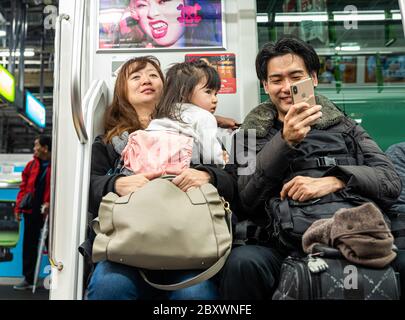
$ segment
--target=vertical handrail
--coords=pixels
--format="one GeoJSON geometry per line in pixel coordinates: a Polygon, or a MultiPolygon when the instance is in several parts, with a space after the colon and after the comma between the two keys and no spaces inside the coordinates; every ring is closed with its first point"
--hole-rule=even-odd
{"type": "Polygon", "coordinates": [[[53,127],[52,131],[53,143],[53,149],[51,163],[52,163],[51,170],[51,185],[50,189],[51,196],[49,216],[49,240],[48,257],[52,266],[57,268],[60,272],[63,268],[63,264],[60,262],[56,262],[54,255],[54,241],[53,243],[54,235],[54,216],[56,199],[55,192],[57,165],[58,141],[58,130],[59,108],[59,98],[60,76],[60,64],[61,42],[61,32],[63,20],[68,20],[71,18],[66,14],[61,14],[56,18],[55,47],[54,79],[54,90],[53,95],[54,99],[53,106],[53,127]]]}
{"type": "Polygon", "coordinates": [[[402,24],[404,35],[405,38],[405,0],[398,0],[400,11],[401,16],[402,20],[402,24]]]}
{"type": "MultiPolygon", "coordinates": [[[[74,199],[75,203],[73,211],[78,213],[76,223],[73,219],[75,225],[79,225],[79,230],[76,241],[78,245],[85,241],[88,224],[87,213],[88,215],[88,206],[90,179],[91,158],[92,150],[91,145],[88,144],[78,150],[77,159],[81,158],[80,165],[77,169],[76,178],[80,183],[81,194],[76,194],[74,199]]],[[[88,128],[89,140],[93,141],[94,137],[102,132],[100,129],[100,115],[103,114],[108,100],[108,90],[106,85],[103,80],[93,80],[83,99],[84,114],[86,126],[88,128]]],[[[83,272],[84,264],[82,255],[76,254],[76,259],[75,267],[77,268],[75,272],[76,277],[74,292],[76,292],[76,298],[80,300],[83,299],[83,272]]]]}
{"type": "Polygon", "coordinates": [[[84,22],[85,20],[85,0],[76,1],[75,13],[76,17],[74,23],[72,60],[71,67],[72,65],[71,82],[71,104],[73,123],[80,142],[83,144],[87,143],[88,139],[86,128],[84,123],[82,106],[81,91],[82,55],[84,22]]]}

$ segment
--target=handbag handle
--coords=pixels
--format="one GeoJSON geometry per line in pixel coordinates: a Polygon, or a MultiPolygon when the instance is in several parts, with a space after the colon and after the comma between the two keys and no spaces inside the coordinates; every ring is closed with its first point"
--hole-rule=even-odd
{"type": "Polygon", "coordinates": [[[171,181],[175,178],[176,178],[176,175],[172,175],[166,174],[168,175],[163,175],[159,178],[171,181]]]}
{"type": "Polygon", "coordinates": [[[168,291],[172,291],[188,287],[199,283],[209,279],[219,272],[225,263],[227,258],[231,251],[231,247],[229,247],[225,254],[213,265],[209,268],[203,272],[194,277],[184,281],[177,283],[173,284],[165,285],[154,283],[147,279],[147,277],[143,270],[139,270],[141,275],[145,282],[146,282],[153,287],[159,289],[168,291]]]}
{"type": "MultiPolygon", "coordinates": [[[[230,246],[225,253],[216,263],[206,270],[194,277],[184,281],[177,283],[166,285],[154,283],[147,279],[147,277],[143,270],[139,270],[141,275],[145,282],[154,287],[161,290],[172,291],[185,288],[199,283],[209,279],[219,272],[224,265],[231,251],[232,241],[230,246]]],[[[229,205],[226,201],[224,205],[226,211],[227,215],[226,215],[230,232],[231,241],[233,237],[232,233],[231,216],[231,212],[229,208],[229,205]]]]}

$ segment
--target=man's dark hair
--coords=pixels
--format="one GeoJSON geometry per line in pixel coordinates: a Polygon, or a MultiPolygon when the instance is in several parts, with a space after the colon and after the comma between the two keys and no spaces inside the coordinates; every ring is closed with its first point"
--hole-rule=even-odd
{"type": "Polygon", "coordinates": [[[320,63],[319,58],[312,46],[301,40],[292,36],[288,36],[281,39],[274,43],[272,42],[266,43],[259,52],[256,58],[256,70],[257,76],[260,81],[267,81],[267,67],[268,63],[272,58],[289,54],[294,54],[301,57],[305,64],[307,70],[310,75],[313,71],[318,75],[320,67],[320,63]]]}
{"type": "Polygon", "coordinates": [[[40,145],[44,147],[45,146],[49,147],[48,148],[48,151],[51,152],[52,150],[52,138],[48,135],[40,135],[35,139],[38,139],[40,145]]]}

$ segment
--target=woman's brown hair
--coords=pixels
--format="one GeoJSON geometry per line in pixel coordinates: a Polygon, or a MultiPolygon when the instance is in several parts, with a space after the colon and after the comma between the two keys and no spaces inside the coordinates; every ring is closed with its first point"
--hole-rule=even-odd
{"type": "Polygon", "coordinates": [[[160,65],[159,60],[153,56],[141,56],[128,60],[121,68],[117,76],[114,91],[113,101],[106,111],[104,117],[104,127],[106,133],[104,139],[104,143],[111,143],[113,136],[120,136],[125,131],[131,133],[142,128],[138,115],[135,109],[128,100],[127,81],[130,75],[145,68],[148,63],[155,67],[163,83],[164,83],[164,77],[160,65]]]}

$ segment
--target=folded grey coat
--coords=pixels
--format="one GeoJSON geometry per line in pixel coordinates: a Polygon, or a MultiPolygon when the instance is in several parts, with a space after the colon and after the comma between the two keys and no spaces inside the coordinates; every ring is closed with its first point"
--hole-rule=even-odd
{"type": "Polygon", "coordinates": [[[324,244],[333,247],[338,248],[343,255],[347,260],[356,264],[377,268],[383,268],[395,259],[396,254],[393,250],[393,237],[387,225],[381,212],[374,204],[369,202],[355,208],[343,209],[339,209],[332,218],[316,220],[304,234],[302,244],[305,252],[311,253],[313,248],[317,244],[324,244]]]}

